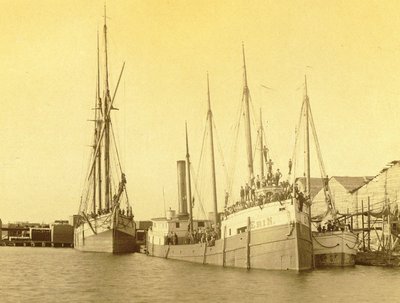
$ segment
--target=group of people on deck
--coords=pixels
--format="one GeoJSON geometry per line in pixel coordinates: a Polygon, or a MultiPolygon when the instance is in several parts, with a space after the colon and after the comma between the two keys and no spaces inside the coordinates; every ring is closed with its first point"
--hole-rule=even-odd
{"type": "Polygon", "coordinates": [[[347,230],[351,230],[351,228],[350,224],[341,224],[337,221],[332,220],[328,220],[322,227],[321,223],[318,223],[317,230],[320,233],[330,232],[335,231],[339,231],[339,230],[343,231],[347,230]]]}
{"type": "Polygon", "coordinates": [[[211,227],[208,227],[204,228],[198,228],[192,231],[192,234],[189,230],[185,241],[185,244],[189,244],[206,243],[207,246],[213,246],[215,245],[215,241],[218,237],[218,233],[216,229],[211,227]]]}
{"type": "Polygon", "coordinates": [[[178,237],[176,233],[171,231],[172,232],[168,232],[166,239],[166,244],[169,245],[177,245],[178,243],[178,237]]]}
{"type": "Polygon", "coordinates": [[[214,228],[208,227],[203,228],[198,228],[192,231],[193,232],[187,231],[186,238],[179,238],[176,232],[170,231],[165,237],[165,241],[166,245],[172,245],[189,244],[206,243],[207,246],[214,246],[215,242],[218,237],[218,231],[214,228]],[[182,242],[179,240],[180,239],[182,240],[182,242]]]}
{"type": "MultiPolygon", "coordinates": [[[[259,205],[261,208],[264,204],[276,201],[281,201],[294,197],[300,201],[300,210],[302,210],[306,197],[298,190],[297,186],[293,187],[287,180],[281,181],[282,175],[280,168],[273,172],[273,162],[271,158],[267,159],[268,153],[268,149],[264,146],[263,152],[268,172],[265,176],[260,177],[258,174],[256,178],[252,177],[250,181],[240,188],[240,201],[238,201],[232,205],[228,206],[229,200],[229,194],[226,190],[225,197],[225,216],[227,216],[238,211],[259,205]],[[268,190],[269,187],[272,190],[268,190]]],[[[293,164],[291,159],[289,159],[288,166],[288,175],[290,176],[292,172],[292,168],[293,164]]]]}
{"type": "MultiPolygon", "coordinates": [[[[90,214],[90,217],[95,218],[102,215],[111,213],[112,209],[111,208],[107,209],[106,208],[102,209],[98,209],[96,214],[92,211],[90,214]]],[[[133,217],[132,207],[131,206],[127,206],[125,211],[125,209],[118,208],[118,210],[119,214],[124,215],[125,215],[128,217],[133,217]]]]}
{"type": "Polygon", "coordinates": [[[248,201],[255,201],[256,199],[256,190],[263,188],[265,188],[268,186],[273,186],[278,187],[276,186],[282,185],[283,182],[280,183],[280,179],[282,176],[282,174],[278,168],[274,176],[272,174],[272,167],[270,172],[269,170],[266,179],[264,175],[260,180],[260,178],[258,174],[256,179],[252,178],[251,181],[251,185],[248,184],[250,183],[246,183],[245,186],[241,186],[240,192],[241,202],[248,201]]]}

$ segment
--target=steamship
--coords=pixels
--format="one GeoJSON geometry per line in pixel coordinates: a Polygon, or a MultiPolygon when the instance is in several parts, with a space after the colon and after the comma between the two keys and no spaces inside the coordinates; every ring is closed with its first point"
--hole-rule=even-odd
{"type": "MultiPolygon", "coordinates": [[[[311,269],[313,262],[313,253],[310,224],[310,203],[294,195],[286,195],[283,200],[284,188],[278,185],[268,185],[256,191],[256,200],[262,202],[223,216],[217,212],[217,203],[212,116],[208,76],[207,75],[208,97],[208,110],[207,119],[209,123],[211,154],[213,199],[214,210],[212,219],[204,220],[193,220],[191,202],[187,213],[188,203],[191,199],[190,162],[187,136],[186,132],[186,161],[177,161],[178,177],[179,214],[169,210],[166,217],[152,219],[153,224],[152,229],[148,231],[147,254],[152,256],[198,263],[230,267],[253,269],[292,270],[298,271],[311,269]],[[199,230],[204,233],[216,231],[216,241],[202,241],[193,244],[193,232],[199,230]]],[[[244,80],[243,93],[247,148],[247,154],[249,173],[249,185],[253,180],[253,161],[250,124],[249,96],[244,50],[243,46],[244,80]]],[[[261,163],[267,160],[261,152],[261,163]]]]}

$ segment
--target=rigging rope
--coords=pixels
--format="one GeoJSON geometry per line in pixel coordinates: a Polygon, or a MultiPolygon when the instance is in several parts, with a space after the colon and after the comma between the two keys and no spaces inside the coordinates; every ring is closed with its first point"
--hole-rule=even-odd
{"type": "Polygon", "coordinates": [[[226,185],[228,185],[229,180],[228,169],[227,169],[223,154],[223,153],[217,130],[216,125],[214,119],[213,122],[213,126],[215,131],[217,144],[221,159],[223,168],[224,168],[225,177],[226,181],[226,185]]]}
{"type": "MultiPolygon", "coordinates": [[[[322,155],[316,130],[310,104],[309,106],[309,102],[307,99],[308,105],[308,109],[311,127],[314,139],[314,142],[317,153],[318,161],[319,162],[321,177],[323,181],[326,175],[325,170],[325,169],[322,157],[322,155]]],[[[328,191],[332,208],[333,213],[337,212],[336,211],[335,205],[331,192],[329,185],[328,187],[328,191]]],[[[327,202],[328,198],[325,186],[323,186],[324,190],[324,195],[327,202]]]]}
{"type": "Polygon", "coordinates": [[[299,139],[299,130],[302,122],[302,118],[304,109],[304,103],[303,101],[301,108],[300,114],[296,128],[295,135],[295,142],[293,151],[292,155],[293,169],[293,184],[295,183],[297,162],[297,157],[294,155],[296,155],[297,147],[299,139]]]}
{"type": "Polygon", "coordinates": [[[123,172],[120,159],[119,154],[116,143],[115,134],[114,135],[113,125],[111,121],[110,122],[110,126],[114,144],[114,146],[117,158],[117,162],[120,169],[121,174],[123,172]]]}
{"type": "Polygon", "coordinates": [[[251,120],[253,124],[252,125],[254,129],[257,129],[257,126],[255,118],[256,116],[256,112],[254,108],[254,106],[250,93],[249,89],[248,91],[249,97],[249,102],[251,106],[252,116],[250,113],[251,120]]]}
{"type": "MultiPolygon", "coordinates": [[[[191,167],[191,172],[192,174],[195,187],[195,191],[199,200],[200,209],[202,212],[205,218],[207,218],[203,205],[202,200],[202,198],[199,191],[198,186],[198,179],[194,171],[192,165],[191,167]]],[[[192,203],[192,201],[189,202],[192,203]]]]}
{"type": "MultiPolygon", "coordinates": [[[[200,168],[202,161],[204,149],[206,136],[207,136],[207,132],[208,128],[207,127],[207,123],[206,123],[203,134],[203,137],[201,149],[200,156],[197,169],[198,173],[200,170],[200,168]]],[[[208,119],[208,115],[207,113],[206,122],[208,119]]]]}
{"type": "MultiPolygon", "coordinates": [[[[254,146],[253,153],[253,166],[255,161],[254,160],[256,155],[257,147],[259,143],[260,139],[260,135],[258,131],[257,133],[256,142],[254,146]]],[[[261,151],[262,153],[262,150],[261,151]]]]}
{"type": "Polygon", "coordinates": [[[238,149],[237,147],[238,143],[240,124],[243,111],[244,104],[243,99],[244,101],[244,95],[242,95],[242,98],[237,113],[237,123],[235,124],[234,131],[234,138],[232,147],[231,152],[231,170],[229,176],[230,178],[228,186],[228,191],[231,198],[233,193],[232,191],[235,174],[236,168],[237,151],[238,149]]]}
{"type": "MultiPolygon", "coordinates": [[[[110,123],[112,134],[114,145],[115,150],[117,158],[118,164],[120,171],[121,175],[123,172],[120,159],[119,154],[116,143],[115,134],[114,135],[113,125],[110,120],[110,123]]],[[[125,195],[127,200],[126,203],[129,208],[130,205],[129,200],[126,188],[124,189],[125,195]]]]}

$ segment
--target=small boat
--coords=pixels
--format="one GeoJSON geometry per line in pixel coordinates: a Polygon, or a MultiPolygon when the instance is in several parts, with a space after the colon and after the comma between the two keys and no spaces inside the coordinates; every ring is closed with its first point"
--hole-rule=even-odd
{"type": "Polygon", "coordinates": [[[94,122],[94,139],[92,156],[89,165],[89,171],[82,194],[77,221],[74,228],[74,248],[81,251],[119,253],[125,253],[137,251],[135,240],[136,227],[133,217],[132,208],[129,204],[128,196],[126,190],[126,177],[121,168],[116,143],[113,150],[112,145],[115,141],[110,112],[114,109],[113,104],[124,68],[123,66],[112,99],[110,94],[108,74],[107,33],[106,16],[104,22],[105,68],[105,85],[103,98],[100,97],[99,48],[99,41],[97,43],[98,74],[96,96],[94,108],[95,113],[94,122]],[[119,171],[117,176],[112,175],[111,171],[119,171]],[[116,159],[116,163],[111,163],[112,159],[116,159]]]}
{"type": "MultiPolygon", "coordinates": [[[[215,169],[212,118],[209,85],[208,86],[208,118],[210,133],[211,158],[214,216],[212,220],[193,220],[191,203],[190,161],[187,139],[186,144],[187,149],[186,162],[178,161],[178,186],[180,211],[177,215],[171,210],[166,217],[153,219],[153,228],[148,232],[147,251],[148,255],[153,256],[198,263],[252,269],[292,270],[296,271],[307,270],[313,267],[312,257],[313,255],[310,224],[310,202],[301,196],[294,197],[288,189],[276,184],[268,184],[256,190],[254,200],[241,203],[243,207],[222,214],[218,214],[215,169]],[[188,196],[186,190],[186,168],[188,177],[188,196]],[[190,214],[187,213],[187,200],[190,200],[189,206],[190,214]]],[[[247,155],[249,184],[254,184],[253,161],[250,126],[249,93],[244,52],[243,46],[244,78],[244,85],[243,92],[247,155]]]]}

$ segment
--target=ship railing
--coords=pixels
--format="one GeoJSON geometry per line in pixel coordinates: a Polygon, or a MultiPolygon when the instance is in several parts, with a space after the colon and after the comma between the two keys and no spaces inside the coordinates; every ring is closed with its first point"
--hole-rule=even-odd
{"type": "Polygon", "coordinates": [[[288,199],[292,199],[292,193],[284,190],[281,188],[277,188],[274,192],[266,190],[260,191],[256,194],[256,199],[252,200],[243,201],[239,201],[225,208],[225,218],[230,215],[237,212],[250,208],[258,206],[262,209],[266,205],[272,203],[278,202],[282,204],[282,202],[288,199]]]}

